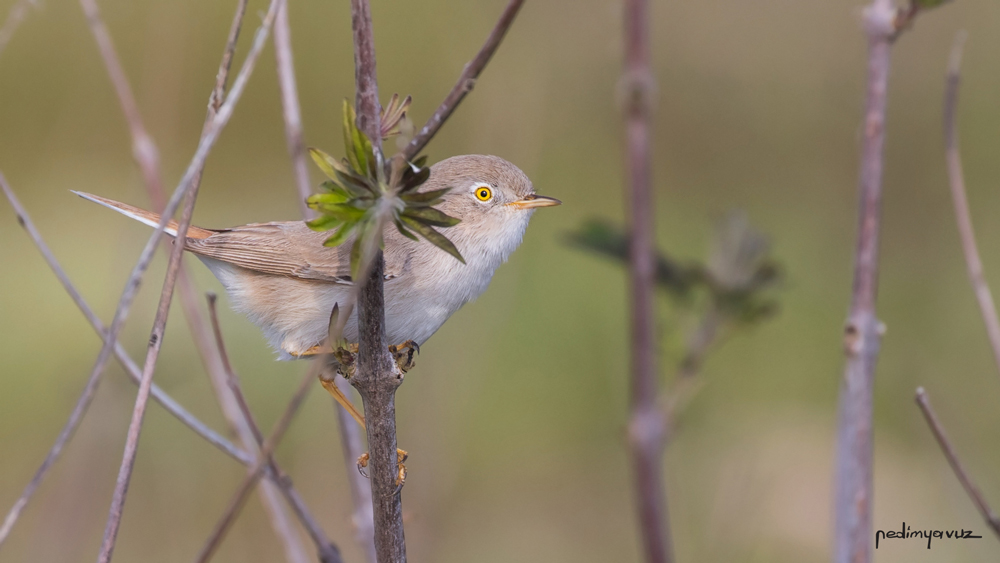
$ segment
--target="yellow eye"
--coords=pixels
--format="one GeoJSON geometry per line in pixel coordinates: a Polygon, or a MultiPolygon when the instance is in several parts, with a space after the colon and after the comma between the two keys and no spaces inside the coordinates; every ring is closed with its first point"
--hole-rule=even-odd
{"type": "Polygon", "coordinates": [[[493,196],[492,191],[489,187],[481,186],[476,189],[475,192],[476,197],[481,201],[485,202],[490,200],[493,196]]]}

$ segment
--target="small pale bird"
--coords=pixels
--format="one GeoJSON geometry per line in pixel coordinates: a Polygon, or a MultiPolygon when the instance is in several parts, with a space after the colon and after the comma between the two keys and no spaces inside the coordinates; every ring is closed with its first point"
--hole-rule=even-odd
{"type": "MultiPolygon", "coordinates": [[[[385,229],[385,317],[387,338],[390,343],[412,341],[422,345],[453,313],[485,291],[495,271],[519,245],[534,209],[561,204],[559,200],[536,194],[529,178],[513,164],[496,156],[467,155],[449,158],[432,166],[430,177],[419,191],[451,188],[437,208],[462,222],[441,232],[455,244],[467,263],[463,263],[426,241],[411,241],[391,227],[385,229]]],[[[331,311],[336,303],[343,309],[351,295],[350,256],[352,239],[333,249],[322,245],[330,233],[311,231],[302,220],[253,224],[218,230],[189,227],[185,248],[199,257],[224,286],[235,309],[246,314],[261,329],[282,360],[315,354],[327,340],[331,311]]],[[[158,214],[87,193],[74,193],[153,227],[160,223],[158,214]]],[[[356,310],[345,325],[344,336],[349,342],[358,342],[356,310]]],[[[176,237],[177,224],[171,220],[165,231],[176,237]]]]}

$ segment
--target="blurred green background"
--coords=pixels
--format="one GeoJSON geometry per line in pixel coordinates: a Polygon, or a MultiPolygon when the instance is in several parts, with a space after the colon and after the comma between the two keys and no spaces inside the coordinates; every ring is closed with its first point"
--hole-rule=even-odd
{"type": "MultiPolygon", "coordinates": [[[[426,346],[398,395],[399,444],[411,453],[404,497],[409,555],[413,561],[636,561],[640,560],[624,441],[627,389],[625,276],[617,264],[564,245],[563,236],[588,216],[622,219],[622,134],[615,90],[621,67],[620,2],[592,0],[529,1],[473,93],[430,146],[432,160],[463,153],[497,154],[524,168],[540,192],[564,200],[565,206],[536,214],[521,249],[499,270],[487,294],[455,315],[426,346]]],[[[829,552],[835,403],[842,366],[841,332],[850,290],[865,45],[859,26],[860,0],[653,2],[653,57],[659,86],[654,146],[658,243],[680,258],[705,255],[714,218],[738,206],[770,237],[788,275],[778,318],[729,340],[704,365],[704,387],[684,412],[664,464],[679,561],[825,561],[829,552]]],[[[1000,385],[965,272],[947,189],[940,129],[943,74],[952,38],[959,29],[969,30],[960,119],[969,193],[988,276],[1000,285],[1000,132],[1000,3],[962,0],[923,16],[895,47],[889,106],[880,315],[888,326],[876,386],[875,528],[973,528],[982,540],[887,543],[876,552],[876,561],[966,561],[997,557],[998,547],[950,472],[912,401],[915,386],[926,386],[960,453],[988,497],[1000,505],[1000,385]]],[[[26,20],[0,58],[0,166],[84,296],[107,322],[149,229],[70,195],[76,188],[147,207],[123,117],[79,6],[71,0],[45,0],[26,20]]],[[[6,511],[35,471],[65,420],[99,349],[98,340],[57,283],[5,204],[0,205],[0,509],[6,511]]],[[[167,186],[174,186],[194,150],[235,1],[101,0],[101,7],[162,158],[167,186]]],[[[184,561],[196,554],[245,471],[153,405],[148,414],[116,554],[117,561],[184,561]]],[[[113,363],[85,422],[0,553],[0,561],[92,561],[99,545],[136,388],[113,363]]],[[[270,47],[207,166],[194,223],[214,227],[298,217],[270,47]]],[[[381,92],[413,94],[412,120],[421,125],[479,46],[505,4],[503,0],[373,3],[381,92]]],[[[354,94],[349,2],[291,1],[290,15],[307,143],[340,153],[339,101],[354,94]]],[[[352,539],[349,496],[331,402],[317,385],[277,454],[349,562],[363,561],[352,539]]],[[[223,307],[222,324],[251,405],[265,428],[274,423],[307,365],[275,362],[255,326],[223,307]]],[[[156,382],[218,430],[225,426],[177,306],[156,373],[156,382]]],[[[284,556],[258,501],[253,500],[224,544],[217,561],[279,561],[284,556]]],[[[142,358],[164,270],[162,255],[151,270],[122,337],[134,357],[142,358]]],[[[663,301],[664,382],[673,372],[678,324],[663,301]]],[[[252,1],[237,64],[267,3],[252,1]]],[[[204,290],[222,289],[193,259],[190,268],[204,290]]]]}

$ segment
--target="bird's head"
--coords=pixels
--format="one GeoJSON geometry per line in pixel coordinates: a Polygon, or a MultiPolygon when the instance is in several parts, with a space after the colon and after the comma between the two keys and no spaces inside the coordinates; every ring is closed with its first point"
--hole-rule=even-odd
{"type": "Polygon", "coordinates": [[[448,158],[432,166],[430,177],[420,191],[451,188],[438,208],[443,212],[462,221],[458,224],[441,232],[456,244],[467,260],[477,254],[495,255],[504,261],[519,244],[534,209],[560,205],[560,200],[536,194],[529,178],[513,164],[497,156],[465,155],[448,158]]]}

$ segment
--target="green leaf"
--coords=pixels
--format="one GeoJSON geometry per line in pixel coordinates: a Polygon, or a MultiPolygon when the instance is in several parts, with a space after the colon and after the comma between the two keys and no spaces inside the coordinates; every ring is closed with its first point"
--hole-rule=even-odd
{"type": "Polygon", "coordinates": [[[407,229],[405,227],[399,219],[394,219],[394,224],[399,232],[403,235],[415,241],[419,241],[417,237],[407,229]]]}
{"type": "Polygon", "coordinates": [[[343,203],[348,201],[352,198],[344,189],[331,182],[324,182],[324,187],[330,190],[326,193],[312,194],[306,200],[307,204],[311,206],[321,204],[334,204],[343,203]]]}
{"type": "Polygon", "coordinates": [[[346,98],[343,103],[343,128],[345,151],[350,166],[354,171],[362,172],[365,170],[358,160],[356,151],[354,149],[354,136],[356,129],[356,117],[354,109],[346,98]]]}
{"type": "Polygon", "coordinates": [[[306,225],[311,229],[315,231],[326,231],[337,227],[344,223],[344,221],[335,217],[324,215],[306,222],[306,225]]]}
{"type": "Polygon", "coordinates": [[[358,223],[357,230],[357,235],[351,250],[350,264],[352,277],[355,280],[360,280],[360,269],[363,263],[371,258],[364,255],[367,248],[371,246],[371,238],[373,234],[375,221],[371,215],[367,215],[363,220],[358,223]]]}
{"type": "Polygon", "coordinates": [[[337,247],[342,245],[355,229],[356,224],[349,225],[345,223],[341,227],[341,228],[324,241],[323,245],[327,247],[337,247]]]}
{"type": "Polygon", "coordinates": [[[309,153],[315,163],[325,175],[331,179],[336,179],[335,169],[336,171],[336,160],[332,156],[317,148],[309,147],[309,153]]]}
{"type": "Polygon", "coordinates": [[[430,225],[440,227],[451,227],[460,223],[460,219],[452,217],[432,207],[415,207],[408,208],[403,211],[402,215],[419,220],[430,225]]]}
{"type": "Polygon", "coordinates": [[[452,189],[450,187],[437,190],[433,190],[425,192],[410,192],[399,197],[406,202],[408,206],[419,207],[433,206],[440,202],[444,195],[452,189]]]}
{"type": "Polygon", "coordinates": [[[466,262],[454,244],[443,235],[434,230],[431,226],[422,223],[418,220],[403,215],[399,218],[406,226],[415,231],[422,236],[429,242],[448,253],[464,264],[466,262]]]}
{"type": "Polygon", "coordinates": [[[403,181],[400,189],[400,193],[406,193],[412,191],[427,181],[431,173],[430,168],[422,168],[414,173],[404,175],[403,181]]]}
{"type": "Polygon", "coordinates": [[[344,222],[356,222],[362,219],[366,210],[350,203],[338,204],[320,204],[310,205],[311,208],[320,212],[327,216],[333,217],[344,222]]]}

